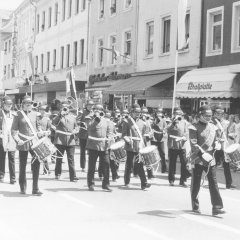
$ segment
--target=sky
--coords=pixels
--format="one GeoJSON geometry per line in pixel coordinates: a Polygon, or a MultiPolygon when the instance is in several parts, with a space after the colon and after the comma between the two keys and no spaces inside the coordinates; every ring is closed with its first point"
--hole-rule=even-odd
{"type": "Polygon", "coordinates": [[[17,8],[23,1],[24,0],[0,0],[0,9],[13,10],[17,8]]]}

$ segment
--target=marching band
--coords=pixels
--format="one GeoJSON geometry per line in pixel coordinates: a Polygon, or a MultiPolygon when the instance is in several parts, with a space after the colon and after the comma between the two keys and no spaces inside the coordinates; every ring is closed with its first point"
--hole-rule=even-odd
{"type": "Polygon", "coordinates": [[[238,135],[233,133],[228,122],[224,118],[224,109],[220,106],[211,107],[207,105],[200,107],[197,121],[187,122],[181,109],[176,107],[171,120],[165,117],[163,109],[157,108],[155,113],[151,115],[146,107],[141,108],[138,104],[134,104],[130,112],[125,108],[122,113],[118,108],[113,113],[104,109],[101,104],[96,104],[90,99],[86,104],[86,108],[82,111],[74,112],[68,101],[61,102],[55,99],[51,106],[51,115],[47,114],[48,106],[38,106],[33,109],[33,103],[31,97],[27,96],[23,98],[21,110],[14,112],[12,109],[13,101],[6,95],[2,101],[2,107],[0,114],[0,181],[4,182],[5,170],[5,158],[8,153],[10,183],[14,185],[16,181],[15,172],[15,151],[19,150],[19,177],[20,193],[25,195],[27,190],[26,169],[28,153],[32,156],[31,166],[33,181],[32,194],[36,196],[43,195],[38,186],[40,163],[43,163],[44,173],[49,173],[49,162],[55,163],[55,179],[60,179],[64,154],[66,151],[69,170],[69,176],[71,183],[80,180],[76,175],[74,154],[76,144],[80,145],[80,167],[84,173],[86,166],[86,153],[88,153],[87,185],[90,191],[94,191],[94,178],[97,160],[99,159],[98,173],[102,180],[102,189],[106,191],[112,191],[110,184],[110,169],[113,181],[119,180],[118,169],[121,162],[125,162],[124,181],[125,188],[129,187],[131,175],[139,176],[142,190],[152,187],[147,179],[154,178],[160,164],[162,173],[168,173],[169,186],[174,186],[176,169],[176,163],[178,156],[181,163],[179,186],[187,187],[186,182],[187,178],[191,177],[191,189],[192,211],[199,214],[200,210],[198,197],[201,184],[202,172],[208,180],[212,206],[212,214],[216,215],[225,213],[221,196],[219,192],[216,175],[216,168],[219,163],[223,165],[226,182],[226,188],[233,188],[230,166],[234,166],[237,170],[240,165],[240,143],[229,141],[229,137],[237,139],[238,135]],[[168,145],[169,166],[167,168],[165,153],[165,144],[166,140],[168,145]]]}

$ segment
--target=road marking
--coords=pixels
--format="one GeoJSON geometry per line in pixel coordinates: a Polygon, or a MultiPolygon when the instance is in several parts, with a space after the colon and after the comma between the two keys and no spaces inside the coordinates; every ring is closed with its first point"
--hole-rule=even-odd
{"type": "Polygon", "coordinates": [[[158,240],[171,240],[171,238],[165,236],[158,233],[154,231],[149,229],[137,224],[134,223],[130,223],[127,225],[135,229],[151,236],[158,238],[158,240]]]}
{"type": "Polygon", "coordinates": [[[180,216],[186,219],[200,223],[209,227],[214,227],[220,230],[225,231],[226,231],[240,235],[240,230],[237,229],[226,225],[224,224],[211,221],[210,221],[205,218],[201,218],[201,214],[200,216],[196,216],[185,214],[184,214],[180,216]]]}
{"type": "Polygon", "coordinates": [[[62,194],[58,194],[65,198],[74,202],[85,206],[89,208],[93,208],[94,206],[90,204],[80,200],[67,194],[66,194],[60,193],[62,194]]]}

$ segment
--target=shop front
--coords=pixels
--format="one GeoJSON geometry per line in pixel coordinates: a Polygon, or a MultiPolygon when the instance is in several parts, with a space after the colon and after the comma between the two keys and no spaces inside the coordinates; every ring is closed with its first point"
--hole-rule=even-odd
{"type": "Polygon", "coordinates": [[[212,105],[216,105],[221,104],[225,109],[226,113],[231,114],[240,113],[240,75],[238,72],[234,71],[228,65],[223,67],[207,68],[197,69],[190,71],[183,75],[177,84],[176,89],[176,97],[180,100],[180,104],[183,110],[188,113],[193,113],[198,111],[199,107],[207,103],[212,105]]]}

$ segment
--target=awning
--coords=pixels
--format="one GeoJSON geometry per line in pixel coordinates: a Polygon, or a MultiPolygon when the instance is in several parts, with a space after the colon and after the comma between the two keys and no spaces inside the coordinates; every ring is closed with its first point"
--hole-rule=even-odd
{"type": "Polygon", "coordinates": [[[176,89],[176,97],[181,98],[240,98],[240,75],[235,72],[232,72],[230,68],[226,66],[222,67],[208,68],[196,69],[188,72],[181,78],[177,84],[176,89]]]}
{"type": "Polygon", "coordinates": [[[154,75],[140,76],[132,77],[128,79],[124,80],[118,81],[113,85],[110,88],[106,89],[105,93],[112,94],[123,94],[127,95],[132,94],[144,94],[147,89],[155,85],[164,81],[173,76],[173,73],[169,73],[165,74],[160,74],[154,75]]]}
{"type": "Polygon", "coordinates": [[[121,80],[111,80],[109,81],[102,81],[96,82],[90,86],[86,86],[85,89],[86,92],[99,91],[103,91],[107,89],[118,82],[119,81],[121,80]]]}

